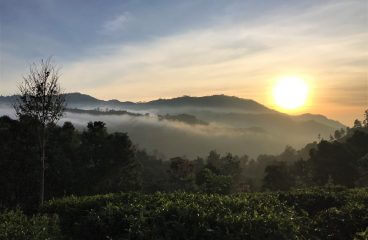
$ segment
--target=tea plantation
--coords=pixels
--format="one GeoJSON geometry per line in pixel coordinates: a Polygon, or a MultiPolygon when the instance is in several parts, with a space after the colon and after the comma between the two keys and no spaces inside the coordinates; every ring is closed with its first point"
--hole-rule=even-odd
{"type": "Polygon", "coordinates": [[[332,239],[336,240],[359,239],[368,239],[368,188],[355,189],[333,188],[310,188],[287,192],[251,193],[232,195],[224,195],[193,193],[157,193],[149,195],[138,193],[124,193],[79,197],[72,196],[60,199],[51,200],[41,209],[38,215],[26,216],[19,211],[5,211],[0,217],[0,239],[38,239],[87,239],[91,240],[114,239],[212,239],[278,239],[332,239]]]}

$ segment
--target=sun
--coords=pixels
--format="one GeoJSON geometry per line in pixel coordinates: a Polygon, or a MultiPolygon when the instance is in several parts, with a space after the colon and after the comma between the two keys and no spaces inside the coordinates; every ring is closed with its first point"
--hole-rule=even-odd
{"type": "Polygon", "coordinates": [[[276,105],[283,109],[288,110],[294,110],[299,108],[306,104],[308,96],[308,86],[306,82],[302,78],[296,77],[284,77],[279,79],[273,89],[273,97],[276,105]]]}

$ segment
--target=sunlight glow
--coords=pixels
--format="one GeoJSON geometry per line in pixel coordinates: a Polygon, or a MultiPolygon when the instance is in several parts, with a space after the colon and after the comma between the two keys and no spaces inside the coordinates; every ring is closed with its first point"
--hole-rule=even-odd
{"type": "Polygon", "coordinates": [[[306,82],[302,79],[298,77],[282,77],[276,84],[273,89],[273,95],[276,105],[283,109],[288,110],[293,110],[302,107],[306,103],[308,95],[308,86],[306,82]]]}

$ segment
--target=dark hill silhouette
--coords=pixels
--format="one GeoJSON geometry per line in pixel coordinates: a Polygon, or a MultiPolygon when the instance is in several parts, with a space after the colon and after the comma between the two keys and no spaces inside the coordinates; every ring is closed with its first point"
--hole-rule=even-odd
{"type": "MultiPolygon", "coordinates": [[[[169,99],[160,99],[147,102],[123,102],[115,99],[106,101],[95,98],[91,96],[79,93],[68,93],[66,97],[68,110],[63,121],[71,121],[81,128],[86,125],[88,121],[106,121],[109,131],[123,131],[128,133],[135,143],[149,150],[157,150],[167,156],[203,156],[213,149],[223,152],[229,151],[238,154],[246,153],[253,157],[261,153],[275,154],[281,152],[287,144],[296,148],[303,147],[306,143],[318,140],[318,136],[328,140],[330,134],[334,135],[335,130],[346,127],[340,123],[320,115],[306,114],[294,116],[278,112],[268,108],[252,100],[222,95],[195,97],[186,96],[169,99]]],[[[0,97],[0,108],[2,104],[8,105],[8,110],[11,106],[11,102],[15,100],[15,96],[9,97],[0,97]]],[[[9,112],[0,109],[0,113],[9,112]]]]}
{"type": "Polygon", "coordinates": [[[17,97],[16,95],[11,95],[13,96],[0,96],[0,106],[3,105],[11,105],[15,102],[17,97]]]}
{"type": "Polygon", "coordinates": [[[341,123],[335,120],[330,119],[325,116],[318,114],[313,114],[307,113],[305,114],[294,116],[294,120],[303,121],[313,121],[318,122],[337,129],[342,128],[346,128],[341,123]]]}
{"type": "Polygon", "coordinates": [[[97,99],[89,95],[78,93],[67,93],[69,94],[65,94],[65,98],[67,103],[70,104],[74,104],[76,103],[81,104],[79,103],[88,104],[100,104],[102,100],[97,99]]]}
{"type": "Polygon", "coordinates": [[[231,110],[261,112],[270,112],[271,110],[261,104],[249,99],[244,99],[233,96],[219,95],[196,97],[185,96],[168,99],[161,99],[144,102],[136,102],[136,103],[127,101],[123,102],[115,99],[106,101],[97,99],[88,95],[79,93],[69,93],[65,95],[68,106],[82,107],[82,105],[100,107],[109,107],[132,108],[138,110],[142,110],[156,108],[181,108],[185,107],[206,108],[225,109],[229,111],[231,110]]]}
{"type": "Polygon", "coordinates": [[[224,108],[230,110],[251,111],[255,111],[259,112],[262,111],[267,112],[272,111],[264,106],[252,100],[248,99],[244,99],[233,96],[219,95],[211,95],[213,96],[193,97],[189,96],[185,96],[169,99],[161,99],[152,101],[145,103],[139,103],[151,106],[156,106],[179,107],[189,107],[212,108],[224,108]]]}
{"type": "MultiPolygon", "coordinates": [[[[301,125],[306,124],[308,130],[315,124],[321,131],[321,133],[326,133],[336,129],[345,128],[345,126],[337,121],[329,119],[323,115],[306,113],[301,115],[293,116],[275,111],[264,106],[253,100],[240,98],[235,96],[217,95],[198,97],[185,96],[168,99],[161,99],[144,102],[134,102],[126,101],[124,102],[114,99],[106,101],[95,98],[89,95],[76,92],[77,93],[69,93],[65,94],[67,104],[68,108],[93,109],[100,108],[120,110],[128,110],[149,111],[153,109],[159,110],[160,115],[169,114],[188,114],[193,115],[207,122],[216,121],[241,127],[250,127],[248,126],[264,127],[264,124],[268,125],[272,125],[277,128],[279,124],[286,127],[290,124],[290,121],[297,122],[301,125]]],[[[15,100],[17,96],[0,96],[0,104],[11,105],[15,100]]]]}

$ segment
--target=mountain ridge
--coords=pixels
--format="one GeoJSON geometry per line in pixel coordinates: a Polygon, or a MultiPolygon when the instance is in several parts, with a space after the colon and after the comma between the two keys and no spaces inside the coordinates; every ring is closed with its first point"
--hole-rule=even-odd
{"type": "MultiPolygon", "coordinates": [[[[337,121],[329,119],[322,115],[304,114],[294,116],[276,111],[256,102],[256,101],[232,96],[220,95],[197,97],[184,96],[170,99],[158,99],[146,102],[122,102],[116,99],[106,100],[101,100],[89,95],[78,93],[66,94],[68,104],[66,113],[60,124],[66,121],[70,121],[82,130],[88,121],[104,121],[108,126],[110,131],[126,131],[135,143],[150,151],[158,150],[167,156],[203,156],[211,150],[215,149],[222,153],[231,152],[238,154],[247,154],[254,156],[261,154],[271,154],[281,152],[285,146],[291,144],[296,148],[302,147],[307,143],[315,141],[320,137],[327,139],[337,130],[346,127],[337,121]]],[[[11,103],[18,96],[10,96],[6,97],[0,96],[0,113],[10,114],[11,103]],[[5,104],[5,108],[1,108],[5,104]]]]}
{"type": "MultiPolygon", "coordinates": [[[[278,114],[290,117],[297,121],[314,121],[336,129],[345,128],[345,125],[336,120],[330,119],[323,115],[319,114],[306,113],[298,115],[291,115],[273,110],[251,99],[246,99],[234,96],[229,96],[222,94],[196,97],[184,95],[184,96],[172,98],[164,98],[143,102],[121,101],[116,99],[106,100],[102,100],[86,94],[75,92],[65,94],[66,101],[69,108],[93,109],[98,108],[113,108],[131,110],[136,110],[165,109],[176,109],[177,113],[181,112],[181,108],[193,108],[197,111],[206,111],[206,109],[210,109],[232,113],[257,113],[278,114]]],[[[9,96],[0,96],[0,104],[10,104],[15,101],[17,95],[13,95],[9,96]]]]}

